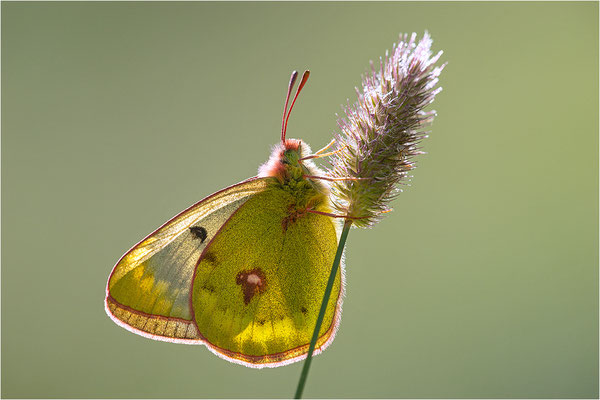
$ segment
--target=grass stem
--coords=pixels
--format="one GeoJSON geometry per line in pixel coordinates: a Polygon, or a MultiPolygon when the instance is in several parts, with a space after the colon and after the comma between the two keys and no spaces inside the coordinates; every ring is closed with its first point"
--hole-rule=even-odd
{"type": "Polygon", "coordinates": [[[319,337],[319,333],[324,317],[340,263],[345,244],[350,228],[352,224],[352,220],[347,219],[344,224],[337,250],[324,294],[316,324],[308,350],[307,357],[304,362],[303,367],[296,391],[295,396],[296,399],[300,399],[302,395],[310,367],[314,350],[319,337]]]}

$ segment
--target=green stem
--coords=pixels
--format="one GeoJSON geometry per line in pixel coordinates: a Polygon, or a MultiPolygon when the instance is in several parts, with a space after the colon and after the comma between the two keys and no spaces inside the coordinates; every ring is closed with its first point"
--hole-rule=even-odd
{"type": "Polygon", "coordinates": [[[347,237],[352,224],[352,220],[346,220],[344,224],[337,250],[333,264],[326,287],[317,321],[309,347],[307,357],[305,360],[295,395],[295,399],[300,399],[302,395],[311,363],[314,350],[319,336],[319,332],[322,324],[334,283],[347,237]]]}

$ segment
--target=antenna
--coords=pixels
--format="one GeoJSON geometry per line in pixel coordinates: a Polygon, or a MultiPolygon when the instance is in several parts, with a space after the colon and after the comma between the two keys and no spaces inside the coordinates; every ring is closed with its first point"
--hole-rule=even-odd
{"type": "Polygon", "coordinates": [[[288,87],[285,103],[282,119],[281,134],[281,138],[282,142],[285,142],[285,134],[286,116],[287,108],[289,100],[290,95],[296,80],[298,73],[297,71],[293,71],[291,75],[288,87]]]}
{"type": "MultiPolygon", "coordinates": [[[[299,85],[291,105],[286,117],[285,118],[285,124],[282,120],[282,142],[285,143],[285,136],[286,134],[288,121],[296,100],[299,94],[309,78],[310,72],[309,70],[305,70],[303,74],[299,85]]],[[[286,109],[293,84],[297,76],[297,71],[294,71],[290,80],[290,85],[288,89],[288,95],[286,99],[286,109]]],[[[284,111],[284,117],[285,115],[285,109],[284,111]]]]}

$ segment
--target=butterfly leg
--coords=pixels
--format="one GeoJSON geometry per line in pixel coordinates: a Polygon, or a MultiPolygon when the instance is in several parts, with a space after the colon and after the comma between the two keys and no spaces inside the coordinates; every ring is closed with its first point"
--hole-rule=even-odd
{"type": "Polygon", "coordinates": [[[332,146],[335,142],[334,138],[330,143],[320,150],[313,154],[299,159],[299,161],[302,161],[311,159],[327,157],[335,154],[341,151],[344,148],[333,151],[325,153],[323,152],[332,146]]]}
{"type": "MultiPolygon", "coordinates": [[[[366,217],[355,217],[348,215],[339,215],[331,213],[323,212],[311,209],[307,209],[306,212],[328,216],[334,218],[342,218],[347,219],[358,220],[368,218],[366,217]]],[[[387,213],[392,211],[392,209],[388,209],[381,212],[379,213],[382,214],[387,213]]]]}
{"type": "Polygon", "coordinates": [[[337,141],[334,139],[332,139],[326,146],[314,153],[314,155],[318,155],[325,152],[328,149],[337,141]]]}
{"type": "Polygon", "coordinates": [[[312,179],[318,179],[330,181],[345,181],[349,180],[353,181],[366,180],[370,178],[364,178],[344,177],[337,178],[318,176],[308,175],[304,175],[305,178],[312,179]]]}

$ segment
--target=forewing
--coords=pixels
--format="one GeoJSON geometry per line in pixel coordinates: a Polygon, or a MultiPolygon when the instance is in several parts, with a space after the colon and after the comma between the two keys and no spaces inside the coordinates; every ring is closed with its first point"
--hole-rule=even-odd
{"type": "Polygon", "coordinates": [[[199,259],[204,249],[231,215],[251,197],[266,188],[265,178],[253,178],[216,193],[202,200],[173,218],[128,251],[115,266],[108,280],[105,303],[107,312],[115,322],[133,332],[158,340],[192,343],[201,339],[194,323],[190,305],[190,291],[193,274],[199,259]]]}

